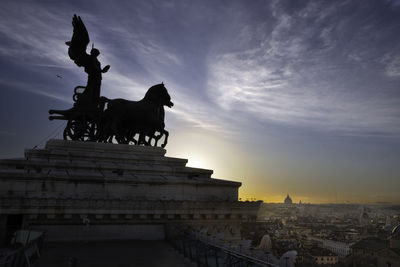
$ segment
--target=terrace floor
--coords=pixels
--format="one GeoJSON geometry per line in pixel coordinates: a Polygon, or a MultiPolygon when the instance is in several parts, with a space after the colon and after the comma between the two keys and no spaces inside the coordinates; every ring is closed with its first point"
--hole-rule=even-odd
{"type": "Polygon", "coordinates": [[[177,267],[196,266],[196,264],[192,263],[180,254],[169,244],[165,241],[101,241],[79,242],[48,242],[44,244],[41,254],[41,258],[36,262],[35,267],[67,267],[71,266],[82,267],[151,267],[166,266],[177,267]],[[76,258],[76,265],[70,265],[71,258],[76,258]]]}

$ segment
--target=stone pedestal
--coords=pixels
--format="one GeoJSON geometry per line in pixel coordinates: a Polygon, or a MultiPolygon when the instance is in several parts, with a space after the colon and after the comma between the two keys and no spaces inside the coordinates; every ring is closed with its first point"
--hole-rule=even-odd
{"type": "Polygon", "coordinates": [[[183,224],[200,229],[205,227],[226,229],[228,227],[238,227],[242,221],[255,220],[260,202],[238,202],[238,189],[242,183],[212,178],[212,170],[185,167],[188,160],[166,157],[164,148],[58,140],[49,140],[44,149],[26,150],[24,159],[0,159],[0,214],[3,218],[13,214],[23,214],[23,228],[34,228],[48,231],[48,239],[58,240],[97,239],[145,239],[147,230],[149,239],[162,239],[163,235],[160,229],[167,224],[183,224]]]}

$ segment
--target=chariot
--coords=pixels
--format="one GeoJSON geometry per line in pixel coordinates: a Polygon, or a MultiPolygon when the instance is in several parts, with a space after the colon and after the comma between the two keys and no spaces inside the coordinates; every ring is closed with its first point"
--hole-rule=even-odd
{"type": "Polygon", "coordinates": [[[49,110],[49,120],[66,120],[67,122],[66,126],[63,132],[63,136],[64,140],[87,141],[97,142],[99,138],[99,131],[103,113],[104,113],[104,103],[100,104],[100,99],[94,102],[84,101],[85,91],[86,87],[82,86],[77,86],[74,90],[73,101],[74,99],[74,105],[71,109],[63,110],[49,110]],[[58,115],[51,115],[56,114],[58,115]]]}

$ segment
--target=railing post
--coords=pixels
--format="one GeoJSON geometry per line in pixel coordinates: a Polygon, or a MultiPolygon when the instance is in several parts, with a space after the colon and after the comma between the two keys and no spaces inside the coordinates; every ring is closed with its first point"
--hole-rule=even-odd
{"type": "Polygon", "coordinates": [[[216,267],[219,267],[218,256],[218,251],[219,253],[218,248],[214,248],[215,256],[216,263],[216,267]]]}
{"type": "Polygon", "coordinates": [[[227,253],[227,266],[231,266],[231,256],[229,250],[227,253]]]}
{"type": "Polygon", "coordinates": [[[205,266],[208,267],[209,266],[208,263],[207,252],[208,248],[206,244],[205,247],[205,251],[204,255],[205,259],[205,266]]]}
{"type": "Polygon", "coordinates": [[[199,250],[198,245],[199,247],[199,242],[197,239],[195,245],[196,257],[196,261],[197,265],[201,266],[200,265],[200,263],[199,250]]]}
{"type": "Polygon", "coordinates": [[[185,242],[185,239],[183,236],[182,240],[182,244],[183,254],[186,258],[187,254],[186,256],[185,242]]]}
{"type": "Polygon", "coordinates": [[[192,240],[189,239],[188,241],[189,247],[189,257],[191,261],[193,260],[192,249],[192,240]]]}

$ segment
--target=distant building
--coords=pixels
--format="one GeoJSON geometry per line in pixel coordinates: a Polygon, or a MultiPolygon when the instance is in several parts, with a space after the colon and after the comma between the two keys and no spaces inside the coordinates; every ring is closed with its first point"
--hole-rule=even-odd
{"type": "Polygon", "coordinates": [[[353,266],[368,266],[368,264],[373,263],[377,266],[377,256],[388,248],[388,244],[387,240],[382,240],[376,237],[369,237],[361,240],[357,242],[351,246],[352,250],[352,260],[353,266]]]}
{"type": "Polygon", "coordinates": [[[350,244],[349,244],[342,242],[324,239],[322,242],[323,242],[322,246],[327,249],[336,254],[339,256],[339,259],[343,259],[348,255],[351,253],[350,244]]]}
{"type": "Polygon", "coordinates": [[[377,257],[377,266],[379,267],[383,266],[398,267],[400,266],[400,224],[393,229],[391,234],[389,238],[389,248],[387,248],[379,253],[377,257]]]}
{"type": "Polygon", "coordinates": [[[290,194],[288,194],[284,201],[285,204],[292,204],[292,200],[289,195],[290,194]]]}
{"type": "Polygon", "coordinates": [[[332,265],[337,264],[339,260],[337,255],[326,249],[322,248],[313,248],[312,250],[311,248],[310,255],[311,257],[317,265],[332,265]]]}
{"type": "Polygon", "coordinates": [[[373,266],[382,267],[400,267],[400,226],[396,226],[393,230],[388,240],[381,240],[375,237],[371,237],[363,239],[356,243],[352,247],[353,252],[352,256],[353,266],[368,266],[368,264],[373,263],[373,266]]]}

